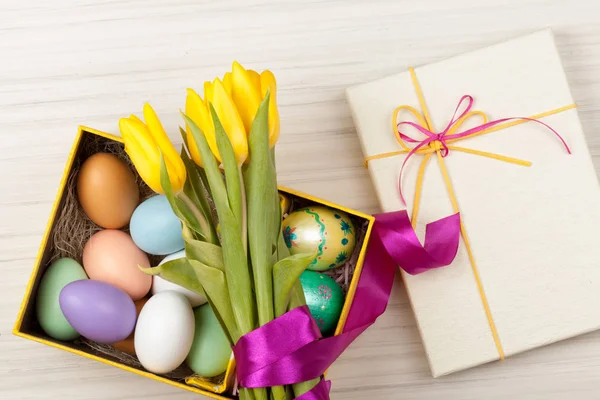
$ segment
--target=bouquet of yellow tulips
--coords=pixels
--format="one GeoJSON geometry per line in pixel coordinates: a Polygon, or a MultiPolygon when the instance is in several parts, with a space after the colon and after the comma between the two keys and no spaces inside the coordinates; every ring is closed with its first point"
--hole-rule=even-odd
{"type": "MultiPolygon", "coordinates": [[[[180,128],[184,143],[180,153],[174,148],[151,105],[146,104],[143,111],[144,121],[134,116],[120,120],[120,129],[127,152],[140,175],[153,190],[166,195],[174,212],[182,221],[186,258],[170,261],[158,267],[145,269],[146,273],[156,275],[205,296],[222,326],[232,346],[244,335],[282,315],[289,310],[306,304],[299,280],[300,273],[314,260],[315,254],[290,255],[283,239],[281,228],[281,213],[276,180],[274,148],[279,135],[279,117],[276,102],[276,80],[270,71],[256,72],[244,68],[235,61],[231,72],[204,85],[204,100],[193,89],[188,89],[185,111],[182,115],[186,128],[180,128]],[[212,203],[216,209],[218,224],[213,220],[212,203]]],[[[239,390],[242,400],[283,400],[299,396],[311,390],[320,381],[315,380],[287,386],[239,390]]]]}

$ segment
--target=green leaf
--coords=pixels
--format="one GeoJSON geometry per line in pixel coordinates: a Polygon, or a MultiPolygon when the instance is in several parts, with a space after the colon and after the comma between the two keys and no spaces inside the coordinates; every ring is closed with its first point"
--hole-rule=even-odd
{"type": "Polygon", "coordinates": [[[199,261],[211,267],[213,267],[225,272],[225,267],[223,261],[223,255],[222,248],[216,245],[206,242],[196,240],[184,237],[186,245],[185,249],[187,258],[190,259],[199,261]]]}
{"type": "Polygon", "coordinates": [[[230,207],[227,190],[215,158],[210,150],[206,139],[196,124],[187,115],[183,114],[184,119],[190,128],[203,162],[217,211],[220,225],[223,259],[227,272],[227,285],[231,299],[231,305],[237,325],[242,335],[254,329],[256,317],[255,304],[246,252],[243,245],[240,222],[235,216],[230,207]]]}
{"type": "Polygon", "coordinates": [[[210,104],[210,109],[214,123],[217,146],[221,157],[223,168],[225,172],[226,183],[230,209],[231,209],[236,219],[241,222],[242,220],[242,188],[240,176],[240,171],[237,162],[236,156],[232,145],[224,129],[212,104],[210,104]]]}
{"type": "Polygon", "coordinates": [[[301,274],[315,258],[316,252],[312,254],[306,253],[295,254],[277,262],[273,267],[275,311],[276,318],[282,315],[287,311],[287,309],[292,289],[298,281],[301,274]]]}
{"type": "MultiPolygon", "coordinates": [[[[289,310],[305,305],[306,303],[304,292],[300,281],[298,280],[294,285],[291,291],[290,295],[289,310]]],[[[298,397],[308,392],[314,388],[321,380],[317,378],[312,380],[298,383],[292,385],[294,396],[298,397]]]]}
{"type": "Polygon", "coordinates": [[[229,208],[229,205],[225,183],[218,167],[217,161],[211,151],[207,141],[204,135],[194,121],[185,114],[181,114],[189,127],[197,147],[198,151],[201,155],[210,188],[213,194],[213,199],[217,208],[217,209],[226,207],[229,208]]]}
{"type": "Polygon", "coordinates": [[[202,232],[208,242],[215,244],[218,244],[218,236],[217,236],[212,217],[211,207],[207,197],[207,193],[202,182],[195,164],[189,157],[186,151],[182,147],[181,156],[186,168],[187,176],[184,188],[184,192],[191,200],[194,206],[199,210],[200,214],[198,217],[202,232]]]}
{"type": "Polygon", "coordinates": [[[260,326],[274,319],[272,269],[273,264],[271,257],[273,252],[277,250],[278,235],[280,227],[279,203],[275,171],[270,154],[268,135],[268,116],[269,96],[268,93],[259,108],[253,122],[249,137],[250,158],[244,174],[248,215],[248,236],[250,255],[252,262],[260,326]]]}
{"type": "Polygon", "coordinates": [[[282,260],[289,256],[290,254],[289,249],[286,244],[285,241],[282,230],[282,224],[280,224],[279,234],[278,238],[277,249],[277,256],[278,260],[282,260]]]}
{"type": "Polygon", "coordinates": [[[185,148],[188,148],[189,150],[189,146],[187,138],[187,134],[185,130],[181,127],[179,127],[180,135],[181,133],[182,138],[185,148]]]}
{"type": "Polygon", "coordinates": [[[207,197],[213,199],[212,195],[206,172],[202,167],[196,165],[196,170],[198,174],[207,193],[207,197]]]}
{"type": "MultiPolygon", "coordinates": [[[[203,184],[203,186],[208,194],[208,197],[212,197],[211,193],[210,192],[210,188],[207,180],[205,171],[202,167],[198,166],[193,163],[194,166],[203,184]]],[[[181,127],[179,127],[180,133],[182,137],[185,147],[188,151],[189,152],[190,151],[190,147],[189,143],[187,139],[187,132],[181,127]]]]}
{"type": "MultiPolygon", "coordinates": [[[[184,160],[184,164],[186,168],[186,179],[183,190],[194,203],[197,204],[201,201],[200,200],[196,193],[196,192],[192,183],[190,172],[185,164],[184,160]]],[[[182,160],[185,158],[189,158],[185,149],[182,145],[180,153],[182,160]]]]}
{"type": "Polygon", "coordinates": [[[210,267],[196,260],[189,260],[197,279],[202,282],[206,293],[210,298],[213,304],[220,316],[226,329],[229,333],[233,343],[236,343],[240,336],[240,333],[236,324],[230,299],[226,277],[224,272],[215,268],[210,267]]]}
{"type": "Polygon", "coordinates": [[[143,272],[149,275],[158,275],[162,278],[168,281],[183,287],[193,292],[206,296],[202,286],[198,280],[191,266],[186,258],[178,258],[180,259],[175,259],[158,266],[149,268],[139,267],[143,272]]]}
{"type": "Polygon", "coordinates": [[[160,182],[163,189],[167,198],[168,198],[170,203],[174,197],[170,180],[166,164],[165,159],[161,151],[160,156],[160,182]]]}
{"type": "Polygon", "coordinates": [[[182,235],[184,239],[184,240],[189,239],[193,240],[196,238],[194,234],[194,231],[184,224],[182,228],[182,235]]]}
{"type": "Polygon", "coordinates": [[[181,193],[173,199],[175,207],[172,207],[176,215],[190,228],[195,232],[196,232],[200,239],[204,240],[208,240],[206,236],[206,230],[211,231],[207,222],[195,206],[190,200],[186,202],[181,193]]]}
{"type": "Polygon", "coordinates": [[[229,339],[232,344],[234,343],[228,332],[222,316],[209,295],[206,292],[202,284],[198,279],[193,267],[187,258],[179,258],[165,263],[159,266],[151,268],[147,268],[139,267],[143,272],[149,275],[157,275],[168,281],[183,287],[193,292],[200,294],[205,297],[213,310],[218,320],[219,320],[229,339]]]}
{"type": "Polygon", "coordinates": [[[181,200],[186,196],[184,192],[179,193],[177,198],[173,193],[171,183],[169,178],[168,171],[164,157],[161,152],[160,159],[160,182],[173,211],[182,222],[193,230],[206,240],[206,234],[200,222],[203,218],[195,207],[193,203],[189,198],[187,203],[181,200]]]}

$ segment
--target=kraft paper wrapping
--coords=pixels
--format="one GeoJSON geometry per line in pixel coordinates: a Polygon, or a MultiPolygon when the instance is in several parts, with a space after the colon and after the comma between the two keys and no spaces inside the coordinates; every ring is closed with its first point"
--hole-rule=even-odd
{"type": "MultiPolygon", "coordinates": [[[[453,185],[484,289],[504,352],[507,356],[598,329],[600,324],[600,188],[576,109],[542,118],[565,138],[573,153],[569,156],[557,138],[540,124],[526,123],[481,136],[460,141],[457,145],[532,161],[532,167],[524,167],[470,154],[452,152],[444,159],[453,185]]],[[[468,93],[475,98],[475,109],[484,111],[491,120],[507,117],[526,117],[572,104],[572,98],[551,31],[547,30],[415,69],[435,128],[439,131],[447,125],[461,96],[468,93]]],[[[415,276],[403,275],[433,375],[440,376],[499,359],[499,355],[463,241],[452,265],[415,276]]],[[[396,106],[407,105],[420,109],[410,74],[406,72],[347,89],[347,96],[365,157],[401,149],[392,132],[391,115],[396,106]]],[[[418,237],[423,238],[425,224],[454,213],[436,157],[432,158],[426,170],[417,228],[418,237]]],[[[383,212],[405,209],[396,187],[399,172],[406,154],[369,161],[369,169],[383,212]]],[[[417,174],[422,155],[414,155],[408,162],[403,175],[403,188],[408,210],[411,210],[417,174]]],[[[408,114],[402,114],[399,120],[412,120],[408,114]]]]}

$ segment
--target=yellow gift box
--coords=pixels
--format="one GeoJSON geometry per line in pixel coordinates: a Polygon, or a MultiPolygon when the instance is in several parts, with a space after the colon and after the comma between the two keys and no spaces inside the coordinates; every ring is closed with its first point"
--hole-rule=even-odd
{"type": "MultiPolygon", "coordinates": [[[[41,343],[120,368],[127,371],[216,399],[230,399],[235,377],[235,361],[232,357],[222,381],[216,383],[202,378],[191,376],[181,380],[173,379],[148,372],[141,367],[130,366],[116,358],[98,351],[78,342],[65,342],[53,339],[44,333],[36,320],[35,303],[36,294],[42,277],[51,260],[54,249],[52,239],[58,217],[65,202],[67,181],[72,174],[74,163],[82,161],[86,156],[83,150],[93,141],[122,145],[122,138],[86,127],[80,127],[68,158],[58,191],[43,237],[33,269],[13,331],[15,335],[41,343]]],[[[291,189],[280,187],[279,192],[284,195],[285,201],[302,204],[319,204],[346,212],[356,221],[362,224],[362,234],[354,251],[354,271],[347,292],[345,301],[339,321],[334,334],[339,334],[343,329],[352,303],[361,272],[368,241],[374,221],[374,217],[341,206],[291,189]]]]}

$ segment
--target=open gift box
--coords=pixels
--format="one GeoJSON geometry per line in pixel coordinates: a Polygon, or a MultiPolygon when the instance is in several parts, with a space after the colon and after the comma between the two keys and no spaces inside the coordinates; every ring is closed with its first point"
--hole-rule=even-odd
{"type": "MultiPolygon", "coordinates": [[[[235,360],[231,358],[225,373],[214,378],[203,378],[193,374],[185,365],[166,375],[159,375],[146,371],[135,357],[124,354],[120,354],[108,345],[100,345],[83,338],[70,342],[59,341],[48,336],[41,328],[36,317],[36,296],[42,276],[49,265],[59,257],[70,256],[81,262],[81,254],[70,255],[57,247],[57,226],[69,224],[74,212],[89,225],[89,236],[101,229],[89,221],[78,205],[74,185],[80,165],[90,156],[98,152],[110,152],[128,161],[122,140],[118,137],[85,127],[80,127],[66,165],[32,273],[13,332],[16,335],[117,367],[140,375],[216,399],[232,398],[235,379],[235,360]]],[[[326,272],[339,282],[345,294],[345,301],[334,335],[338,335],[343,330],[351,306],[361,273],[369,236],[374,221],[374,217],[280,186],[279,191],[290,202],[292,209],[318,204],[347,213],[356,227],[357,241],[353,252],[343,267],[326,272]]],[[[137,179],[143,200],[153,194],[141,179],[137,179]]],[[[154,255],[151,259],[152,265],[156,265],[157,261],[154,255]]],[[[137,172],[131,168],[137,176],[137,172]]]]}

